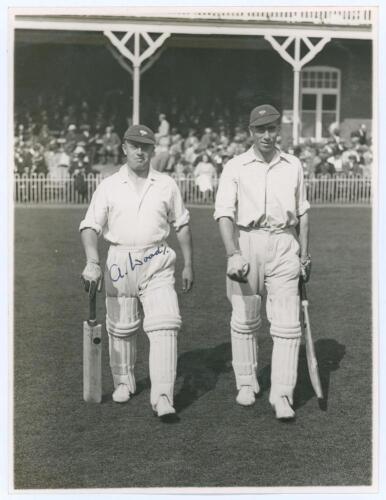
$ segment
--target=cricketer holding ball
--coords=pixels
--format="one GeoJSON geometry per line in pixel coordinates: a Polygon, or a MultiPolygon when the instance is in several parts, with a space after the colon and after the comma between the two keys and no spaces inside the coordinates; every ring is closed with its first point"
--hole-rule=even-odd
{"type": "Polygon", "coordinates": [[[228,258],[227,269],[227,294],[232,306],[231,327],[232,361],[238,392],[236,401],[243,406],[252,405],[259,390],[257,378],[257,333],[261,324],[260,311],[264,286],[267,291],[267,316],[270,322],[270,332],[273,342],[271,369],[271,386],[269,399],[278,419],[292,419],[295,415],[293,408],[293,394],[296,383],[301,330],[300,319],[300,303],[298,287],[300,272],[307,281],[310,273],[311,260],[308,251],[308,214],[309,204],[306,199],[301,162],[294,156],[282,152],[275,146],[280,127],[280,113],[273,106],[266,104],[254,108],[250,115],[250,131],[254,144],[249,150],[229,161],[223,170],[216,199],[215,214],[228,258]]]}
{"type": "Polygon", "coordinates": [[[175,413],[173,406],[173,396],[177,359],[177,335],[181,322],[174,278],[175,252],[166,242],[170,229],[170,223],[174,226],[184,259],[184,265],[182,275],[183,291],[189,291],[193,283],[192,250],[189,213],[184,206],[179,189],[172,178],[151,168],[150,161],[154,151],[155,139],[154,133],[145,125],[133,125],[124,134],[123,150],[126,156],[126,162],[118,172],[102,181],[95,191],[86,215],[80,225],[81,237],[87,260],[82,276],[87,291],[91,285],[101,288],[102,274],[98,251],[98,237],[102,234],[110,244],[105,270],[106,306],[106,326],[109,338],[110,365],[114,384],[113,400],[120,403],[127,402],[136,389],[135,372],[137,330],[140,324],[139,301],[144,313],[143,328],[150,340],[149,368],[151,383],[151,405],[159,417],[175,413]]]}

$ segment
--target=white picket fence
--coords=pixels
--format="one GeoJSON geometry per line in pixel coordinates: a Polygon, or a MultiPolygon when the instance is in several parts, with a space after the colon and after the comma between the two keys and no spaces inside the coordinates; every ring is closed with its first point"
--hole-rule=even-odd
{"type": "MultiPolygon", "coordinates": [[[[14,174],[14,199],[17,204],[53,204],[57,205],[78,204],[88,204],[95,189],[102,179],[102,175],[74,176],[66,176],[59,179],[42,174],[22,175],[14,174]]],[[[306,180],[307,197],[311,204],[324,205],[339,205],[343,204],[360,205],[371,205],[371,179],[358,176],[345,177],[337,176],[325,176],[317,178],[310,178],[306,180]]],[[[193,175],[179,176],[173,175],[179,187],[186,205],[213,205],[215,198],[217,181],[213,191],[204,197],[195,184],[193,175]]]]}

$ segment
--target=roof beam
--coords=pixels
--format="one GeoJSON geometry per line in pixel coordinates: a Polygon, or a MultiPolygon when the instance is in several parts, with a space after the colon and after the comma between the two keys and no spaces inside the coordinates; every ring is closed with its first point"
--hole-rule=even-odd
{"type": "Polygon", "coordinates": [[[149,20],[129,18],[126,20],[109,17],[100,19],[87,16],[16,16],[13,23],[14,29],[25,29],[84,31],[142,32],[159,33],[206,35],[236,35],[263,36],[267,35],[287,37],[297,35],[308,37],[323,37],[327,35],[332,38],[351,39],[373,39],[374,34],[371,26],[327,26],[315,25],[305,26],[300,24],[276,23],[249,21],[239,22],[229,21],[177,20],[173,22],[166,20],[149,20]]]}

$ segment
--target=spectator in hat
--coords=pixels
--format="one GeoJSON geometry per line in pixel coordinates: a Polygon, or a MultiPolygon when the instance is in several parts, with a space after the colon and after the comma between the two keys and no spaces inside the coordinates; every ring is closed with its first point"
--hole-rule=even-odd
{"type": "Polygon", "coordinates": [[[333,154],[333,149],[329,146],[325,146],[320,150],[319,155],[320,161],[315,169],[315,176],[333,175],[335,172],[335,168],[333,164],[329,160],[333,154]]]}
{"type": "Polygon", "coordinates": [[[367,129],[366,125],[362,123],[359,128],[358,131],[359,142],[361,145],[365,145],[368,143],[367,134],[367,129]]]}
{"type": "Polygon", "coordinates": [[[72,123],[68,126],[67,133],[65,136],[65,141],[64,148],[66,153],[70,156],[73,152],[79,139],[79,135],[77,131],[77,126],[73,123],[72,123]]]}
{"type": "Polygon", "coordinates": [[[355,156],[357,162],[360,163],[360,147],[361,149],[360,141],[360,137],[358,131],[353,131],[350,135],[350,143],[347,149],[343,152],[342,157],[342,166],[343,170],[347,169],[350,162],[350,157],[355,156]]]}

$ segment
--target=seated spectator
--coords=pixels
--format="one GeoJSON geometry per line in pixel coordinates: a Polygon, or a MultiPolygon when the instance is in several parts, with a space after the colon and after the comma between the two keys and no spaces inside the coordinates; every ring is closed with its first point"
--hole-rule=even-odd
{"type": "Polygon", "coordinates": [[[365,124],[361,124],[358,130],[359,142],[362,145],[367,145],[368,141],[367,136],[367,128],[365,124]]]}
{"type": "Polygon", "coordinates": [[[229,144],[229,136],[226,134],[224,125],[221,128],[220,126],[220,131],[218,140],[219,144],[220,145],[224,148],[226,148],[229,144]]]}
{"type": "Polygon", "coordinates": [[[191,128],[192,129],[189,129],[187,138],[184,141],[184,145],[183,145],[185,152],[188,148],[193,147],[194,149],[198,146],[199,142],[198,138],[197,138],[195,129],[191,128]]]}
{"type": "Polygon", "coordinates": [[[191,164],[181,157],[180,157],[175,165],[174,170],[174,172],[177,178],[182,178],[193,173],[193,168],[191,164]]]}
{"type": "Polygon", "coordinates": [[[225,155],[224,157],[225,151],[225,147],[223,146],[217,146],[217,147],[212,156],[214,165],[216,169],[217,175],[218,176],[220,176],[222,172],[224,165],[224,161],[225,155]]]}
{"type": "Polygon", "coordinates": [[[182,139],[179,134],[175,134],[171,136],[170,135],[171,143],[169,150],[169,157],[167,165],[165,171],[171,173],[175,171],[175,166],[181,157],[182,153],[182,139]]]}
{"type": "Polygon", "coordinates": [[[320,161],[318,165],[316,166],[315,170],[315,174],[316,176],[327,175],[332,175],[336,172],[335,171],[334,165],[330,162],[328,160],[331,156],[333,152],[333,151],[330,147],[326,146],[325,147],[321,149],[319,153],[320,161]]]}
{"type": "Polygon", "coordinates": [[[195,183],[203,197],[203,201],[208,201],[208,197],[213,191],[215,184],[217,180],[217,173],[215,168],[211,162],[207,154],[203,154],[199,162],[194,170],[195,183]]]}
{"type": "Polygon", "coordinates": [[[31,141],[30,147],[28,148],[30,167],[30,172],[37,174],[46,174],[48,171],[44,158],[44,148],[36,139],[31,141]]]}
{"type": "Polygon", "coordinates": [[[359,135],[357,131],[355,131],[350,134],[350,143],[348,147],[342,154],[342,161],[343,171],[349,163],[349,157],[355,156],[357,162],[359,163],[361,158],[360,157],[360,153],[359,151],[361,147],[360,144],[360,139],[359,135]]]}
{"type": "Polygon", "coordinates": [[[44,159],[48,170],[48,174],[52,177],[55,173],[57,168],[58,156],[58,144],[56,140],[57,139],[51,139],[50,143],[46,146],[44,153],[44,159]]]}
{"type": "Polygon", "coordinates": [[[305,177],[314,177],[316,169],[321,160],[318,154],[318,151],[314,145],[309,145],[304,147],[304,148],[300,153],[299,157],[302,162],[305,177]]]}
{"type": "Polygon", "coordinates": [[[44,147],[47,147],[50,142],[51,142],[52,138],[52,136],[49,129],[47,124],[46,123],[42,125],[40,132],[38,136],[38,140],[40,144],[44,147]]]}
{"type": "Polygon", "coordinates": [[[372,176],[372,170],[373,156],[371,151],[369,150],[368,150],[363,153],[363,159],[364,163],[362,167],[363,172],[363,176],[367,178],[371,178],[372,176]]]}
{"type": "MultiPolygon", "coordinates": [[[[14,172],[20,175],[21,175],[25,173],[25,169],[27,166],[26,161],[26,152],[24,146],[23,148],[23,143],[21,143],[17,141],[15,141],[14,156],[15,165],[14,166],[14,172]]],[[[27,172],[28,172],[28,168],[27,168],[27,172]]]]}
{"type": "Polygon", "coordinates": [[[64,146],[65,152],[69,155],[71,155],[75,148],[77,143],[79,140],[79,134],[78,134],[76,125],[72,122],[68,127],[66,136],[65,137],[65,142],[64,146]]]}
{"type": "Polygon", "coordinates": [[[210,145],[212,141],[212,129],[208,127],[206,128],[205,129],[203,134],[201,137],[199,145],[202,151],[206,150],[210,145]]]}
{"type": "Polygon", "coordinates": [[[61,178],[66,177],[69,175],[71,159],[69,155],[67,153],[64,147],[64,144],[60,140],[58,141],[59,145],[59,146],[57,162],[56,177],[57,176],[61,178]]]}
{"type": "Polygon", "coordinates": [[[348,156],[348,160],[344,163],[342,171],[342,173],[346,175],[346,176],[355,175],[363,175],[363,170],[361,164],[360,164],[358,159],[358,155],[354,153],[352,153],[352,154],[348,156]]]}
{"type": "Polygon", "coordinates": [[[341,152],[338,147],[335,147],[334,151],[332,156],[328,158],[328,162],[330,162],[334,167],[336,173],[339,173],[343,171],[343,167],[342,156],[341,152]]]}
{"type": "Polygon", "coordinates": [[[167,168],[170,157],[169,148],[170,143],[170,139],[167,135],[167,137],[163,137],[159,138],[159,144],[155,147],[155,151],[154,156],[152,160],[152,167],[156,170],[160,172],[164,172],[167,168]]]}
{"type": "Polygon", "coordinates": [[[335,150],[339,150],[337,151],[343,152],[345,148],[342,140],[340,136],[340,133],[339,124],[335,122],[329,126],[329,133],[330,135],[327,141],[327,144],[333,148],[335,150]]]}
{"type": "Polygon", "coordinates": [[[102,145],[99,150],[100,160],[104,165],[110,158],[115,166],[118,163],[120,152],[121,141],[118,135],[114,132],[114,128],[111,124],[105,128],[105,133],[102,137],[102,145]]]}

